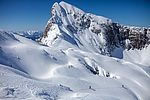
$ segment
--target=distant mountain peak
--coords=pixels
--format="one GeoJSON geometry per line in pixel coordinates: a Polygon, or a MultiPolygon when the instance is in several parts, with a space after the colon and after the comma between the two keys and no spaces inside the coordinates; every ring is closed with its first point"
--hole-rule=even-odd
{"type": "Polygon", "coordinates": [[[150,29],[146,28],[141,28],[125,26],[112,22],[112,20],[108,18],[106,18],[102,16],[98,16],[90,13],[86,13],[80,9],[67,3],[63,1],[59,3],[56,2],[52,7],[51,11],[52,15],[47,24],[44,33],[43,37],[41,38],[41,42],[46,45],[51,46],[55,46],[63,48],[61,49],[72,48],[76,48],[88,51],[95,52],[103,54],[110,54],[117,48],[121,48],[130,50],[131,49],[139,49],[143,48],[147,45],[150,44],[150,40],[149,42],[150,37],[148,34],[150,33],[150,29]],[[62,45],[67,44],[66,47],[62,45]]]}

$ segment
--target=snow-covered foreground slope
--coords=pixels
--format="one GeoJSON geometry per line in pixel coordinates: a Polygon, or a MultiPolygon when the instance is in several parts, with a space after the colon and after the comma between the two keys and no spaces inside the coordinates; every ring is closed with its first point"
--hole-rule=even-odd
{"type": "MultiPolygon", "coordinates": [[[[33,100],[37,99],[54,100],[81,100],[79,99],[88,100],[119,100],[117,99],[126,100],[150,100],[150,92],[149,88],[150,88],[149,64],[147,58],[147,63],[134,62],[132,56],[128,56],[127,60],[110,57],[101,55],[97,53],[86,52],[80,49],[68,48],[63,50],[56,47],[48,47],[37,43],[33,41],[15,34],[7,33],[0,33],[0,95],[0,99],[8,100],[15,99],[29,99],[33,100]]],[[[149,47],[142,51],[143,55],[138,59],[143,59],[145,54],[143,53],[147,53],[148,58],[148,53],[149,47]]],[[[131,54],[135,56],[138,54],[142,55],[141,54],[135,51],[136,52],[131,54]]],[[[125,55],[129,54],[131,52],[126,51],[125,55]]]]}

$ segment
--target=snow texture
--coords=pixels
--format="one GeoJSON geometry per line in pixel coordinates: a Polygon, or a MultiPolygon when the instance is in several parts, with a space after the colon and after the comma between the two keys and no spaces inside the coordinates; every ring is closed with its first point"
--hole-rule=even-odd
{"type": "Polygon", "coordinates": [[[42,38],[41,37],[41,42],[37,42],[28,38],[23,35],[21,36],[12,32],[8,32],[0,31],[0,99],[3,100],[67,100],[150,100],[150,58],[150,46],[148,45],[144,48],[140,50],[136,49],[132,50],[128,50],[120,47],[116,47],[113,52],[109,56],[107,53],[107,43],[105,35],[106,34],[105,27],[99,26],[95,23],[99,23],[101,24],[105,23],[109,25],[112,21],[106,18],[87,13],[69,4],[64,2],[55,3],[52,8],[52,17],[46,26],[46,28],[42,38]],[[83,14],[84,20],[80,19],[82,25],[73,19],[82,17],[83,14]],[[93,17],[94,21],[89,23],[88,17],[89,18],[93,17]],[[93,25],[100,30],[91,30],[93,25]]]}

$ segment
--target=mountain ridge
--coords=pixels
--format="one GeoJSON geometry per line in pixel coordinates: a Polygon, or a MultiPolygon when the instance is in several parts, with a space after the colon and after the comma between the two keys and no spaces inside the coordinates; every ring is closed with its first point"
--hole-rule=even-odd
{"type": "Polygon", "coordinates": [[[145,28],[129,26],[125,26],[117,23],[112,22],[110,19],[100,16],[97,16],[89,13],[85,13],[85,12],[77,8],[76,7],[62,1],[63,2],[58,3],[54,3],[52,7],[51,12],[52,17],[49,20],[46,26],[43,37],[41,38],[41,42],[49,46],[52,46],[54,41],[57,43],[56,41],[59,40],[63,40],[63,39],[68,38],[68,40],[64,40],[66,41],[70,43],[69,39],[68,37],[70,36],[70,40],[74,40],[74,42],[80,49],[83,48],[87,48],[88,50],[88,46],[90,46],[95,49],[91,51],[102,53],[100,54],[109,54],[109,55],[118,47],[129,50],[132,49],[141,49],[145,47],[150,44],[150,28],[145,28]],[[48,36],[48,32],[51,31],[50,28],[55,23],[54,28],[56,25],[57,29],[62,31],[49,33],[49,36],[48,36]],[[49,39],[47,38],[52,35],[50,34],[53,34],[54,38],[49,39]],[[82,35],[84,36],[80,37],[79,35],[83,34],[82,35]],[[81,39],[82,37],[86,39],[82,40],[81,39]],[[89,33],[90,35],[86,38],[89,33]],[[90,45],[85,45],[87,44],[92,44],[90,45]],[[87,35],[83,35],[84,34],[88,34],[87,35]],[[97,36],[93,35],[96,34],[97,36]],[[70,35],[69,36],[65,36],[68,35],[70,35]],[[57,33],[59,34],[54,34],[57,33]]]}

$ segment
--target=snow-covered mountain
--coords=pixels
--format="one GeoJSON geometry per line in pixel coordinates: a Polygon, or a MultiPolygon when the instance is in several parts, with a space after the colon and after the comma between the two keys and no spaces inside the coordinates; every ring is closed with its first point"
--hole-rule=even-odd
{"type": "Polygon", "coordinates": [[[34,41],[39,39],[39,37],[40,39],[43,33],[42,31],[14,31],[16,32],[12,31],[7,31],[7,33],[17,34],[24,37],[34,40],[34,41]]]}
{"type": "MultiPolygon", "coordinates": [[[[150,86],[150,47],[149,43],[150,33],[150,29],[146,28],[142,28],[125,26],[113,22],[109,19],[101,16],[97,16],[83,11],[69,4],[64,2],[55,3],[52,8],[52,16],[48,22],[45,30],[42,37],[40,38],[40,42],[37,42],[27,37],[26,33],[22,35],[18,33],[10,32],[0,31],[0,99],[5,100],[20,100],[24,99],[35,100],[119,100],[150,100],[149,90],[150,86]]],[[[34,38],[34,35],[31,36],[34,38]]]]}
{"type": "Polygon", "coordinates": [[[67,48],[69,47],[78,48],[83,50],[95,52],[103,54],[108,54],[110,55],[115,49],[119,47],[121,48],[130,50],[131,49],[141,49],[143,48],[150,43],[150,29],[146,28],[134,27],[124,26],[113,22],[109,19],[101,16],[97,16],[89,13],[85,13],[85,12],[71,5],[64,2],[59,2],[61,3],[55,3],[52,8],[51,14],[52,16],[48,22],[42,39],[41,38],[42,43],[43,43],[49,46],[59,46],[61,47],[64,43],[67,44],[67,48]]]}

